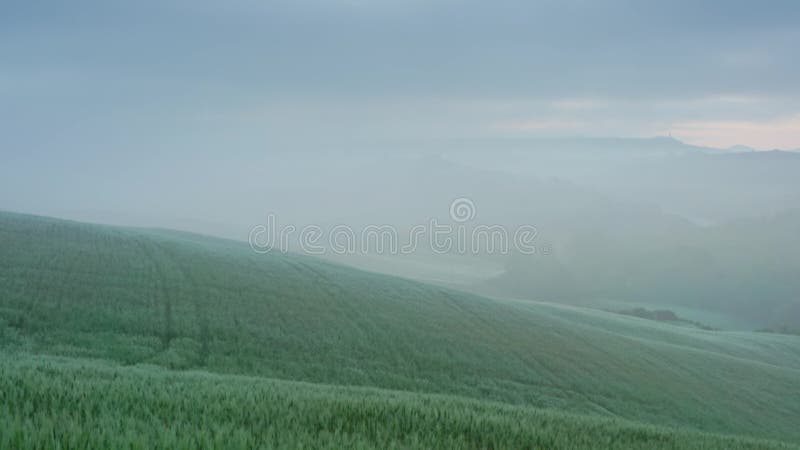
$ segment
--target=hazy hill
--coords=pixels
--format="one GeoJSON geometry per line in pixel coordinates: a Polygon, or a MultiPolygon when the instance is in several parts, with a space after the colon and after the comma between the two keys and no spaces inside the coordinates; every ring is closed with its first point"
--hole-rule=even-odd
{"type": "Polygon", "coordinates": [[[666,137],[646,139],[533,139],[476,141],[446,146],[441,150],[449,159],[483,169],[490,168],[514,174],[566,180],[614,199],[629,203],[654,206],[667,212],[680,215],[701,223],[715,223],[774,214],[795,207],[800,199],[800,183],[796,175],[800,169],[800,153],[789,151],[759,151],[738,147],[726,150],[692,146],[666,137]]]}
{"type": "Polygon", "coordinates": [[[800,282],[796,275],[800,269],[800,242],[797,238],[797,231],[800,227],[800,214],[796,210],[760,219],[743,220],[712,227],[692,227],[687,230],[675,229],[673,234],[611,235],[601,227],[574,234],[571,240],[549,256],[511,257],[504,272],[489,282],[497,291],[518,297],[592,303],[593,299],[610,299],[661,306],[680,306],[727,315],[746,325],[743,329],[776,328],[800,329],[800,282]]]}
{"type": "Polygon", "coordinates": [[[273,254],[257,255],[243,244],[178,232],[108,227],[5,213],[0,216],[0,335],[6,347],[37,353],[110,359],[127,364],[150,363],[178,369],[199,368],[220,372],[337,384],[356,385],[449,394],[710,431],[738,433],[800,441],[795,419],[800,415],[800,337],[693,330],[599,312],[540,303],[492,300],[415,282],[363,272],[301,256],[273,254]]]}

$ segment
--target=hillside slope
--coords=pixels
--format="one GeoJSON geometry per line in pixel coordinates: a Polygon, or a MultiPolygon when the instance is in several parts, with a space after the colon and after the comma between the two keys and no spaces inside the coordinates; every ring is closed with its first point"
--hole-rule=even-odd
{"type": "Polygon", "coordinates": [[[345,385],[370,386],[411,391],[450,394],[718,432],[800,441],[795,419],[800,416],[800,337],[714,332],[681,328],[598,312],[530,302],[497,301],[391,277],[367,273],[305,257],[275,254],[257,255],[240,243],[175,232],[116,228],[4,213],[0,215],[0,337],[5,347],[36,353],[109,359],[126,364],[149,363],[177,369],[200,368],[220,372],[345,385]]]}

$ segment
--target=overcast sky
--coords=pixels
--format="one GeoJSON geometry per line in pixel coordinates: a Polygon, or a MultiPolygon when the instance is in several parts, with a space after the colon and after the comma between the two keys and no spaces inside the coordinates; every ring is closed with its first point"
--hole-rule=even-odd
{"type": "Polygon", "coordinates": [[[800,147],[800,57],[800,1],[453,1],[381,0],[279,1],[234,0],[55,1],[4,1],[0,6],[0,149],[6,162],[34,154],[37,161],[62,158],[95,160],[98,154],[114,153],[113,161],[121,164],[147,153],[261,152],[299,145],[322,147],[354,139],[379,140],[436,137],[509,136],[637,136],[672,135],[686,142],[721,147],[742,144],[762,149],[800,147]]]}

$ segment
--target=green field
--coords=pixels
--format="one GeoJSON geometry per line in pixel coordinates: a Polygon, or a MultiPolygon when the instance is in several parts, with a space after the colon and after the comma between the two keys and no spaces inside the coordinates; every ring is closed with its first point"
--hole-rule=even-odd
{"type": "Polygon", "coordinates": [[[297,255],[255,255],[245,244],[177,232],[107,227],[0,212],[0,341],[2,345],[3,411],[0,426],[0,447],[61,447],[151,446],[174,447],[221,446],[335,447],[650,448],[768,448],[771,444],[717,436],[723,434],[800,444],[800,337],[742,332],[704,331],[590,310],[534,302],[494,300],[406,280],[369,273],[297,255]]]}
{"type": "Polygon", "coordinates": [[[238,376],[221,376],[197,371],[177,372],[150,366],[123,367],[105,362],[4,353],[0,368],[0,448],[52,448],[121,447],[134,449],[231,448],[490,448],[536,449],[568,448],[707,449],[789,449],[794,447],[780,443],[647,426],[616,419],[583,417],[448,396],[362,388],[339,387],[238,376]]]}

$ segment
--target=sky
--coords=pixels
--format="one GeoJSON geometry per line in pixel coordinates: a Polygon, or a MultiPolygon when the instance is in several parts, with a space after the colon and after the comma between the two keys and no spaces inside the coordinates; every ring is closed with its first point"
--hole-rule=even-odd
{"type": "Polygon", "coordinates": [[[12,1],[0,2],[0,209],[50,211],[30,205],[137,210],[153,214],[173,213],[177,205],[192,203],[195,212],[212,203],[222,211],[230,199],[213,186],[232,185],[239,198],[258,191],[268,178],[272,187],[303,173],[304,158],[288,156],[317,151],[335,155],[355,146],[386,145],[395,150],[439,139],[569,137],[633,137],[672,136],[687,143],[723,148],[741,144],[760,150],[800,148],[800,59],[796,56],[800,33],[800,3],[793,0],[761,1],[551,1],[349,0],[279,1],[138,0],[12,1]]]}
{"type": "Polygon", "coordinates": [[[800,36],[800,3],[793,1],[449,1],[387,0],[271,1],[235,0],[222,2],[175,0],[53,2],[35,0],[0,4],[0,151],[84,154],[119,151],[121,155],[186,148],[258,149],[297,145],[319,147],[352,139],[381,140],[427,137],[520,136],[673,136],[689,143],[720,147],[742,144],[763,150],[800,148],[800,58],[795,57],[800,36]]]}

